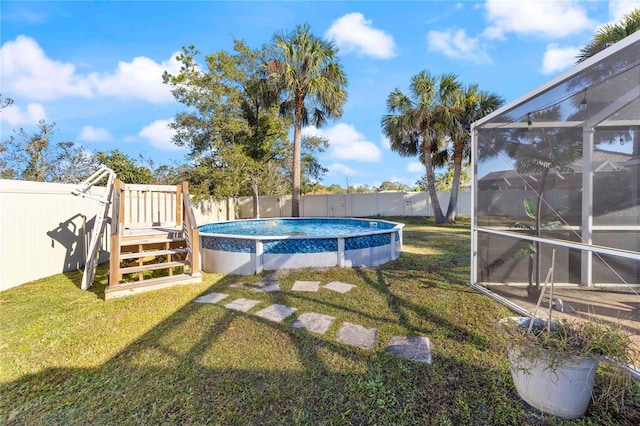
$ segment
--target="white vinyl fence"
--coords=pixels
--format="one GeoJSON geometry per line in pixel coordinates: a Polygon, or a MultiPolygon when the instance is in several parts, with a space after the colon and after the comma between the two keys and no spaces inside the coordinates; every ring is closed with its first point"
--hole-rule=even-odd
{"type": "MultiPolygon", "coordinates": [[[[99,205],[98,201],[74,196],[71,192],[77,185],[7,180],[0,180],[0,291],[34,280],[60,273],[77,270],[84,267],[90,235],[99,205]]],[[[198,224],[232,219],[234,210],[232,202],[224,201],[220,203],[213,202],[201,203],[194,211],[198,224]]],[[[106,230],[107,237],[103,237],[101,262],[106,262],[108,258],[110,224],[106,230]]],[[[95,195],[102,195],[104,188],[95,187],[90,191],[95,195]]],[[[111,211],[107,222],[110,223],[111,211]]]]}
{"type": "MultiPolygon", "coordinates": [[[[0,180],[0,291],[34,280],[60,273],[76,270],[84,267],[89,239],[99,204],[96,200],[77,197],[71,194],[76,185],[6,180],[0,180]]],[[[432,212],[427,193],[378,193],[334,195],[309,195],[301,198],[301,215],[308,217],[415,216],[431,216],[432,212]]],[[[251,196],[238,199],[228,199],[220,202],[210,201],[196,204],[194,213],[198,224],[254,217],[251,196]]],[[[260,217],[291,216],[291,196],[260,196],[260,217]]],[[[470,215],[470,198],[468,192],[460,192],[458,215],[470,215]]],[[[103,238],[103,253],[99,261],[104,262],[108,260],[108,238],[103,238]]],[[[441,193],[438,198],[444,211],[448,204],[448,193],[441,193]]],[[[94,195],[101,195],[104,188],[95,187],[91,190],[94,195]]],[[[110,234],[110,224],[105,233],[110,234]]]]}
{"type": "MultiPolygon", "coordinates": [[[[300,214],[305,217],[354,217],[397,216],[434,216],[428,192],[380,192],[378,193],[363,193],[306,195],[301,198],[300,214]]],[[[259,200],[260,216],[265,218],[290,216],[291,210],[291,196],[263,196],[259,200]]],[[[237,200],[237,218],[254,218],[252,199],[251,197],[242,197],[237,200]]],[[[470,192],[464,191],[459,193],[457,214],[469,216],[471,212],[470,192]]],[[[445,214],[449,200],[449,193],[439,193],[438,198],[442,210],[445,214]]]]}

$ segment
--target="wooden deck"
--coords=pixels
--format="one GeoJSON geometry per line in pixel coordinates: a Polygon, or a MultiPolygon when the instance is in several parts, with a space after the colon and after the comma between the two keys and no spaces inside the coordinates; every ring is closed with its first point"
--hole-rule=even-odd
{"type": "Polygon", "coordinates": [[[109,285],[105,292],[105,299],[114,298],[175,285],[201,282],[199,244],[199,234],[192,210],[187,183],[175,187],[152,185],[125,185],[117,180],[114,186],[113,219],[111,239],[111,249],[109,285]]]}

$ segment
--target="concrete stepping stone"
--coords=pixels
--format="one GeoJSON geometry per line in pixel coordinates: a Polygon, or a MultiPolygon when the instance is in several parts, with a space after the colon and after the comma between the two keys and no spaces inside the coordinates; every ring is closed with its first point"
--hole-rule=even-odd
{"type": "Polygon", "coordinates": [[[276,322],[280,322],[295,312],[298,308],[293,308],[278,304],[275,304],[270,306],[255,313],[255,315],[276,322]]]}
{"type": "Polygon", "coordinates": [[[235,282],[228,284],[227,287],[232,288],[238,288],[243,287],[244,283],[240,282],[235,282]]]}
{"type": "Polygon", "coordinates": [[[210,293],[201,296],[195,299],[194,302],[199,303],[216,303],[224,299],[229,296],[228,294],[218,293],[210,293]]]}
{"type": "Polygon", "coordinates": [[[430,347],[430,343],[429,338],[420,336],[409,337],[405,336],[394,336],[389,341],[387,347],[387,352],[392,355],[419,362],[425,362],[431,365],[432,361],[430,347]]]}
{"type": "Polygon", "coordinates": [[[323,286],[324,288],[341,293],[345,293],[357,286],[346,283],[338,281],[333,281],[323,286]]]}
{"type": "Polygon", "coordinates": [[[292,325],[292,327],[297,328],[304,328],[312,332],[320,334],[325,334],[331,324],[336,318],[328,315],[311,312],[307,312],[300,315],[292,325]]]}
{"type": "Polygon", "coordinates": [[[346,322],[342,324],[336,339],[340,342],[366,349],[370,349],[375,347],[378,330],[375,328],[367,328],[361,325],[346,322]]]}
{"type": "Polygon", "coordinates": [[[280,290],[280,286],[278,282],[274,282],[260,281],[262,282],[257,282],[253,285],[257,286],[252,290],[255,292],[271,292],[278,291],[280,290]]]}
{"type": "Polygon", "coordinates": [[[319,288],[320,282],[316,281],[296,281],[292,287],[292,291],[309,292],[317,292],[319,288]]]}
{"type": "Polygon", "coordinates": [[[261,302],[258,300],[254,300],[242,298],[239,298],[230,303],[226,305],[225,304],[225,308],[238,311],[247,312],[256,305],[261,302]]]}

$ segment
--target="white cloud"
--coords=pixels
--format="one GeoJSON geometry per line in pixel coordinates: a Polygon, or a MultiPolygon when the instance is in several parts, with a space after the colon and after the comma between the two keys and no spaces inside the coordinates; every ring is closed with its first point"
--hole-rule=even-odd
{"type": "Polygon", "coordinates": [[[630,0],[619,1],[615,0],[613,1],[609,1],[609,10],[610,18],[613,23],[618,22],[626,15],[635,9],[640,7],[640,1],[636,0],[628,1],[630,0]]]}
{"type": "Polygon", "coordinates": [[[29,103],[24,111],[18,105],[14,104],[8,107],[4,108],[0,111],[0,121],[5,122],[10,126],[35,125],[41,120],[47,118],[44,108],[40,103],[29,103]]]}
{"type": "Polygon", "coordinates": [[[400,183],[406,185],[411,188],[415,186],[416,180],[415,178],[407,177],[402,177],[394,175],[392,175],[390,179],[391,182],[400,183]]]}
{"type": "Polygon", "coordinates": [[[44,101],[57,99],[68,96],[92,98],[98,95],[129,99],[141,99],[152,103],[169,102],[173,100],[169,86],[162,84],[162,73],[166,70],[173,73],[179,72],[180,65],[174,60],[176,52],[168,60],[158,63],[148,57],[136,57],[130,62],[119,61],[116,71],[101,73],[79,74],[74,64],[57,61],[49,58],[37,41],[21,34],[13,40],[4,43],[0,49],[0,59],[4,92],[23,99],[44,101]]]}
{"type": "Polygon", "coordinates": [[[385,135],[381,135],[380,145],[385,148],[387,149],[391,149],[391,143],[389,138],[385,135]]]}
{"type": "Polygon", "coordinates": [[[340,163],[335,162],[328,167],[330,171],[331,174],[336,173],[338,173],[347,176],[352,176],[356,174],[355,170],[345,165],[340,163]]]}
{"type": "Polygon", "coordinates": [[[109,131],[103,128],[96,127],[89,125],[85,125],[87,126],[83,126],[78,137],[79,141],[90,142],[107,142],[113,139],[109,131]]]}
{"type": "Polygon", "coordinates": [[[164,120],[157,120],[146,126],[139,132],[138,136],[148,140],[153,147],[163,151],[177,151],[185,149],[176,145],[171,141],[174,134],[174,131],[168,127],[169,123],[173,120],[169,119],[164,120]]]}
{"type": "Polygon", "coordinates": [[[162,75],[165,70],[173,74],[180,72],[180,64],[174,59],[178,52],[174,52],[169,60],[158,63],[147,57],[140,56],[135,58],[130,62],[119,61],[117,71],[100,75],[93,73],[89,77],[95,87],[98,94],[105,96],[111,96],[128,99],[142,99],[152,103],[171,102],[174,98],[170,91],[170,87],[162,82],[162,75]]]}
{"type": "Polygon", "coordinates": [[[486,0],[485,8],[490,25],[483,34],[488,38],[503,39],[506,33],[513,33],[525,35],[533,35],[548,38],[561,38],[585,30],[592,30],[597,24],[588,17],[583,4],[575,2],[556,0],[539,1],[505,0],[486,0]]]}
{"type": "Polygon", "coordinates": [[[427,39],[429,51],[440,52],[453,59],[463,60],[472,62],[476,64],[491,63],[491,59],[488,54],[481,45],[479,39],[467,36],[466,31],[462,29],[456,31],[449,29],[450,30],[440,31],[433,30],[428,32],[427,39]]]}
{"type": "Polygon", "coordinates": [[[5,42],[0,49],[0,61],[2,65],[2,73],[3,89],[5,93],[9,93],[13,96],[33,100],[50,100],[65,96],[71,96],[92,97],[92,90],[86,79],[76,73],[76,68],[73,64],[60,62],[50,59],[34,39],[21,35],[14,40],[5,42]]]}
{"type": "Polygon", "coordinates": [[[576,56],[579,52],[580,48],[569,46],[561,46],[556,43],[551,43],[546,46],[546,50],[544,55],[541,69],[541,73],[546,75],[567,69],[574,64],[576,60],[576,56]]]}
{"type": "Polygon", "coordinates": [[[350,124],[340,123],[331,128],[323,129],[318,129],[312,126],[305,127],[303,130],[303,135],[321,136],[329,140],[330,145],[329,152],[330,156],[335,159],[344,160],[348,159],[369,162],[378,162],[382,157],[382,153],[376,144],[365,139],[364,135],[360,133],[350,124]]]}
{"type": "Polygon", "coordinates": [[[408,163],[407,167],[407,171],[414,173],[418,173],[426,171],[424,166],[421,162],[417,161],[412,161],[408,163]]]}
{"type": "Polygon", "coordinates": [[[338,47],[346,53],[355,52],[359,55],[371,56],[375,58],[386,59],[395,56],[395,44],[392,36],[380,30],[373,28],[371,20],[366,20],[362,13],[349,13],[334,21],[325,34],[325,38],[334,39],[338,47]]]}

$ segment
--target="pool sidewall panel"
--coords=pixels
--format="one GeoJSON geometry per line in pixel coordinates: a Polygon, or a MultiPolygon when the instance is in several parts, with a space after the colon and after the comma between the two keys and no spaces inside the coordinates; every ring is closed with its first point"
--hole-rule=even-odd
{"type": "Polygon", "coordinates": [[[235,240],[232,236],[201,233],[202,268],[204,272],[251,275],[264,270],[293,269],[312,267],[356,267],[360,266],[375,267],[398,258],[402,247],[402,225],[386,232],[376,232],[364,235],[314,238],[259,238],[254,239],[242,238],[235,240]],[[366,240],[370,240],[372,247],[366,247],[366,240]],[[310,240],[323,242],[310,245],[310,240]],[[219,250],[228,246],[230,250],[219,250]]]}
{"type": "Polygon", "coordinates": [[[337,266],[337,252],[325,252],[321,253],[275,254],[263,254],[264,270],[292,269],[311,267],[332,267],[337,266]]]}
{"type": "Polygon", "coordinates": [[[256,273],[256,258],[255,253],[231,252],[208,249],[202,249],[202,270],[206,272],[245,275],[252,275],[256,273]]]}
{"type": "Polygon", "coordinates": [[[359,267],[357,266],[375,267],[392,260],[391,253],[391,249],[390,245],[386,245],[382,246],[372,247],[345,251],[345,267],[359,267]]]}

